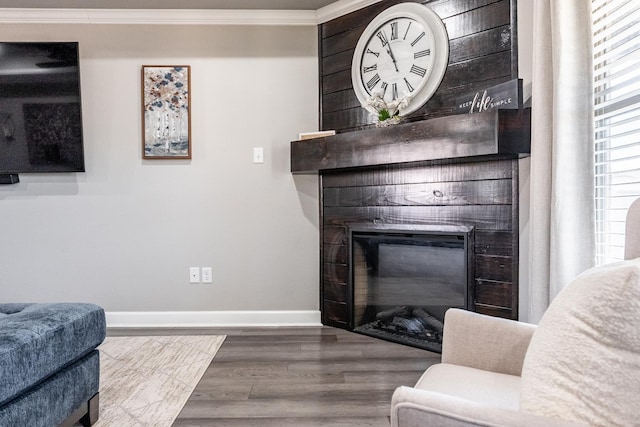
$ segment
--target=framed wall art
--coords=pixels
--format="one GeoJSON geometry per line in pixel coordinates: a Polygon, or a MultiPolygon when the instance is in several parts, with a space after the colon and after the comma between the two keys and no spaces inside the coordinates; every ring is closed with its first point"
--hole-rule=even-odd
{"type": "Polygon", "coordinates": [[[142,65],[143,141],[142,153],[144,159],[191,159],[190,81],[190,66],[186,65],[160,66],[156,65],[142,65]]]}

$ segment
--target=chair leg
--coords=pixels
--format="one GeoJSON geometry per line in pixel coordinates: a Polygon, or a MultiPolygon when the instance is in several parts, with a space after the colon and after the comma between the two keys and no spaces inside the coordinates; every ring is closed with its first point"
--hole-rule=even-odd
{"type": "Polygon", "coordinates": [[[89,427],[96,423],[98,419],[99,415],[99,392],[98,392],[88,400],[87,413],[80,419],[80,423],[81,423],[83,427],[89,427]]]}

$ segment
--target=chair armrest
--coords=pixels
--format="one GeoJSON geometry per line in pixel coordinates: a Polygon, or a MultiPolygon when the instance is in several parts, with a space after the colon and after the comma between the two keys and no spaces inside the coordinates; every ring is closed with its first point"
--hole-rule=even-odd
{"type": "Polygon", "coordinates": [[[525,355],[536,326],[529,324],[480,314],[458,309],[449,309],[445,315],[442,355],[442,362],[512,375],[520,376],[525,355]]]}
{"type": "Polygon", "coordinates": [[[640,199],[636,199],[631,205],[628,210],[627,213],[625,228],[625,246],[624,259],[627,260],[634,259],[640,256],[640,199]]]}
{"type": "Polygon", "coordinates": [[[523,412],[489,406],[439,393],[404,386],[396,389],[393,395],[391,406],[391,427],[474,427],[478,426],[489,427],[588,427],[583,424],[539,416],[523,412]]]}

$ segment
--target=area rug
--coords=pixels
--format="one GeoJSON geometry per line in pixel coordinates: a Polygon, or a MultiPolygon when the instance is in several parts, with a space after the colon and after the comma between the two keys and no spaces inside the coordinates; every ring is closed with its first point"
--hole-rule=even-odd
{"type": "Polygon", "coordinates": [[[100,415],[95,427],[158,427],[171,426],[225,339],[225,336],[139,336],[137,337],[107,337],[100,347],[100,415]]]}

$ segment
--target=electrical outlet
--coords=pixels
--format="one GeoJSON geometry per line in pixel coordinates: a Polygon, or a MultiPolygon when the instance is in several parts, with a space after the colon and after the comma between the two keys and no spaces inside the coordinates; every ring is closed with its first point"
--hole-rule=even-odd
{"type": "Polygon", "coordinates": [[[189,271],[190,277],[190,283],[200,283],[200,268],[198,267],[190,267],[189,271]]]}
{"type": "Polygon", "coordinates": [[[212,268],[210,267],[202,267],[202,283],[212,283],[212,268]]]}

